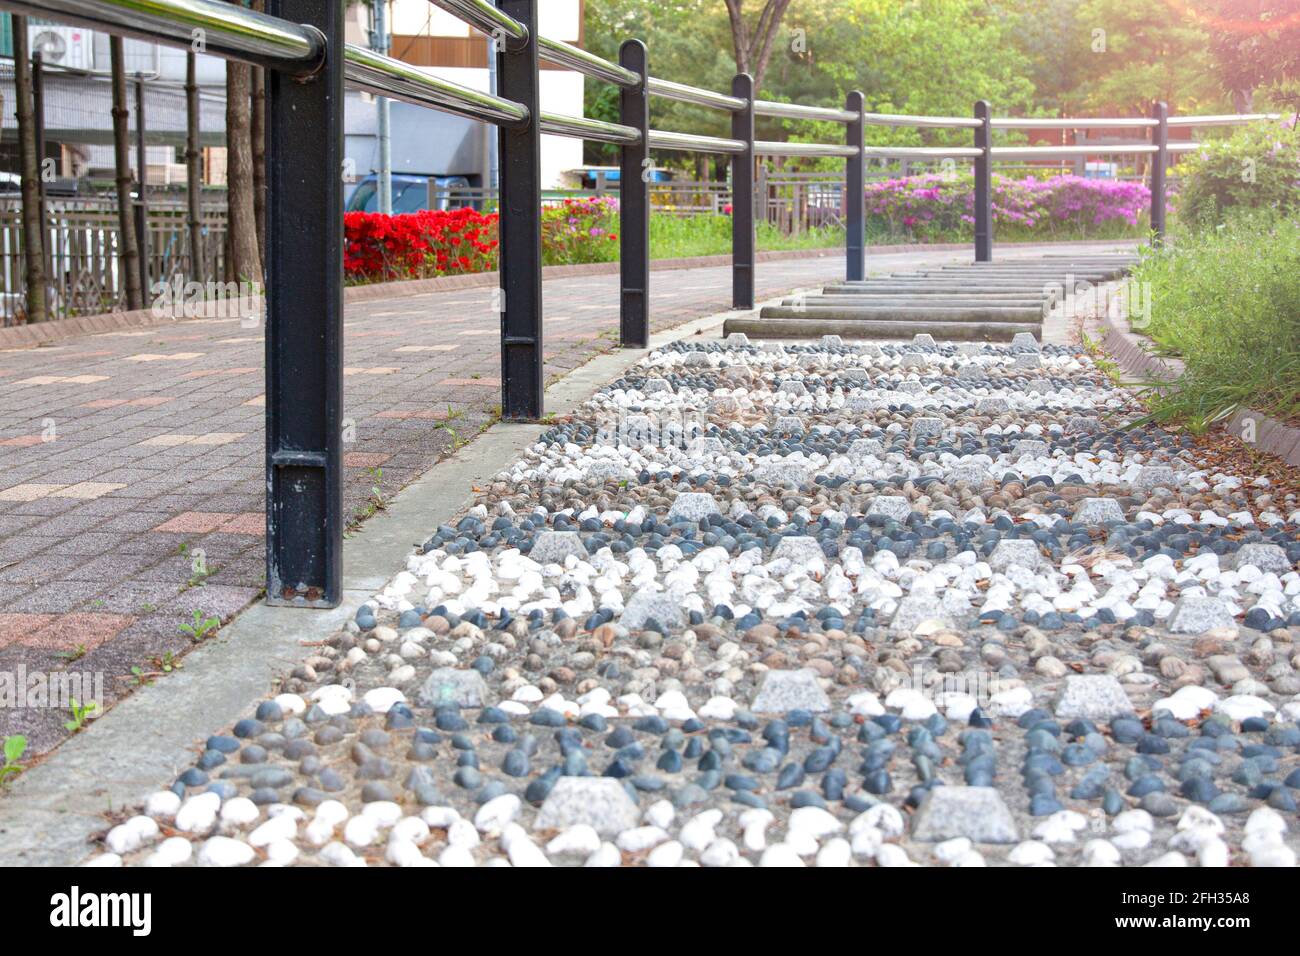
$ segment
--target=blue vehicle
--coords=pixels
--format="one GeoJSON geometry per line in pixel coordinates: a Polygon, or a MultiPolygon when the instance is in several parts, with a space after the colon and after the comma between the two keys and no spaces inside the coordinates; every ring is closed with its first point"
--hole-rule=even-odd
{"type": "MultiPolygon", "coordinates": [[[[464,176],[434,176],[417,174],[393,173],[391,177],[392,189],[392,210],[395,214],[416,212],[434,208],[444,211],[453,207],[445,193],[438,198],[436,206],[429,203],[429,195],[431,186],[437,189],[472,189],[469,179],[464,176]]],[[[344,211],[378,212],[378,175],[370,174],[359,181],[349,197],[344,211]]],[[[477,208],[478,203],[469,203],[477,208]]]]}

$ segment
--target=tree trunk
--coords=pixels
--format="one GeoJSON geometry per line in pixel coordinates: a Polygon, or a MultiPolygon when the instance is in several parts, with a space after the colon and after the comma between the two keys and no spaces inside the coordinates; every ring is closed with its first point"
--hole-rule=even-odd
{"type": "Polygon", "coordinates": [[[758,19],[752,27],[746,23],[743,14],[743,0],[725,0],[732,36],[737,72],[751,73],[755,92],[759,90],[768,68],[775,38],[791,0],[764,0],[758,19]]]}
{"type": "Polygon", "coordinates": [[[27,20],[25,16],[13,15],[14,80],[20,159],[22,210],[22,225],[27,323],[40,322],[47,318],[46,283],[44,260],[44,225],[40,211],[40,161],[36,149],[36,131],[32,92],[32,83],[27,40],[27,20]]]}
{"type": "Polygon", "coordinates": [[[266,168],[265,163],[265,71],[260,67],[251,67],[252,82],[250,135],[251,143],[254,211],[259,252],[265,257],[266,168]]]}
{"type": "Polygon", "coordinates": [[[200,136],[200,108],[196,72],[196,56],[192,51],[187,53],[186,91],[187,133],[185,159],[187,170],[187,222],[190,251],[190,279],[202,284],[205,280],[205,263],[203,254],[201,153],[199,144],[200,136]]]}
{"type": "Polygon", "coordinates": [[[129,117],[124,60],[123,39],[117,36],[110,36],[113,136],[119,227],[119,270],[125,288],[128,310],[138,310],[144,307],[138,267],[139,251],[135,233],[131,193],[132,181],[129,154],[129,117]]]}
{"type": "Polygon", "coordinates": [[[250,66],[232,61],[226,61],[226,112],[228,223],[231,261],[229,271],[235,281],[249,283],[261,287],[262,275],[254,202],[253,162],[251,144],[251,91],[250,66]]]}
{"type": "MultiPolygon", "coordinates": [[[[262,67],[251,67],[251,143],[254,211],[259,252],[265,257],[265,241],[266,172],[265,161],[265,93],[266,73],[262,67]]],[[[252,0],[251,9],[260,12],[265,12],[265,0],[252,0]]]]}

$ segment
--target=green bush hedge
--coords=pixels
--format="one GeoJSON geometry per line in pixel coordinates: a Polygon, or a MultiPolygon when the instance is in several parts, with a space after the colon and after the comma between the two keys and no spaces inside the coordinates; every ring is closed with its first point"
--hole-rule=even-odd
{"type": "Polygon", "coordinates": [[[1173,204],[1180,222],[1194,229],[1218,225],[1235,210],[1267,210],[1280,214],[1300,213],[1300,131],[1289,121],[1260,123],[1239,129],[1229,138],[1205,144],[1200,150],[1186,155],[1178,166],[1180,186],[1173,204]]]}
{"type": "Polygon", "coordinates": [[[1146,284],[1144,299],[1150,304],[1149,322],[1133,324],[1155,341],[1163,354],[1179,357],[1185,364],[1185,373],[1174,387],[1149,390],[1154,417],[1160,421],[1181,421],[1199,431],[1247,406],[1285,420],[1300,417],[1300,221],[1263,212],[1231,216],[1226,224],[1181,236],[1175,244],[1147,253],[1132,278],[1146,284]]]}

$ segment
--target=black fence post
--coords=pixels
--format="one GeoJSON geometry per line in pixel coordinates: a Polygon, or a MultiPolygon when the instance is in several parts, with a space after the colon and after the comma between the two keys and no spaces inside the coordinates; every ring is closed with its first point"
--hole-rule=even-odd
{"type": "Polygon", "coordinates": [[[864,96],[860,91],[851,91],[846,98],[845,109],[857,114],[857,118],[846,124],[846,144],[856,150],[856,154],[847,158],[846,163],[845,198],[846,206],[846,279],[850,281],[863,280],[865,276],[865,184],[864,96]]]}
{"type": "Polygon", "coordinates": [[[745,151],[732,155],[731,166],[732,182],[733,266],[733,309],[752,309],[754,305],[755,260],[754,193],[754,91],[752,77],[745,72],[734,76],[731,95],[746,100],[746,107],[732,113],[731,138],[744,141],[745,151]]]}
{"type": "Polygon", "coordinates": [[[647,89],[647,56],[645,44],[637,39],[628,39],[620,45],[619,64],[640,76],[638,87],[620,89],[620,123],[637,129],[641,136],[639,143],[622,145],[620,153],[619,205],[620,209],[620,346],[630,348],[647,348],[649,333],[648,305],[649,261],[649,182],[654,170],[649,158],[649,99],[647,89]]]}
{"type": "Polygon", "coordinates": [[[148,300],[151,294],[150,269],[151,246],[148,228],[147,166],[146,143],[146,117],[144,105],[145,95],[143,74],[137,74],[136,83],[136,116],[137,124],[136,133],[137,141],[136,145],[139,187],[139,195],[136,207],[137,226],[138,268],[142,295],[148,300]]]}
{"type": "Polygon", "coordinates": [[[989,102],[982,100],[975,103],[974,116],[982,124],[974,128],[974,146],[982,152],[974,161],[974,172],[975,262],[988,262],[992,261],[993,238],[992,209],[991,111],[989,102]]]}
{"type": "Polygon", "coordinates": [[[528,28],[528,42],[514,50],[501,43],[497,52],[498,95],[526,106],[531,120],[522,130],[499,127],[500,208],[500,246],[499,269],[502,297],[501,332],[502,386],[502,418],[513,421],[535,420],[542,418],[544,385],[542,324],[541,237],[538,58],[535,0],[498,0],[498,8],[528,28]]]}
{"type": "Polygon", "coordinates": [[[1152,128],[1152,144],[1157,148],[1151,159],[1150,189],[1151,193],[1150,218],[1150,227],[1154,235],[1153,244],[1158,245],[1163,242],[1166,232],[1166,173],[1168,165],[1168,110],[1166,102],[1158,101],[1153,106],[1152,117],[1157,123],[1152,128]]]}
{"type": "Polygon", "coordinates": [[[343,305],[342,301],[343,27],[343,6],[335,0],[268,0],[268,13],[317,27],[326,38],[327,50],[321,71],[304,80],[268,70],[266,277],[267,600],[269,604],[310,607],[334,607],[342,600],[342,501],[343,305]]]}

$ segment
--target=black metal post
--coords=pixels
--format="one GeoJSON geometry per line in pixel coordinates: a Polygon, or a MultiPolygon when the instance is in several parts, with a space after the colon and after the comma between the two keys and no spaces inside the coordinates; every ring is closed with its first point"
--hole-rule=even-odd
{"type": "Polygon", "coordinates": [[[846,98],[845,110],[857,113],[857,118],[846,124],[846,144],[856,149],[856,154],[846,159],[845,200],[846,250],[846,279],[850,281],[865,279],[865,182],[864,97],[860,91],[851,91],[846,98]]]}
{"type": "Polygon", "coordinates": [[[983,152],[974,161],[975,262],[988,262],[992,261],[993,238],[992,215],[991,111],[989,102],[982,100],[975,103],[974,116],[982,124],[974,129],[974,146],[983,152]]]}
{"type": "Polygon", "coordinates": [[[136,74],[136,146],[139,190],[136,206],[136,228],[138,251],[138,267],[142,295],[147,299],[150,295],[150,244],[148,228],[147,172],[146,141],[146,122],[144,104],[144,79],[142,74],[136,74]]]}
{"type": "Polygon", "coordinates": [[[1152,128],[1152,144],[1157,148],[1151,159],[1150,189],[1151,193],[1150,218],[1150,227],[1153,233],[1153,245],[1158,245],[1163,242],[1166,232],[1166,173],[1168,165],[1168,106],[1163,101],[1154,103],[1152,115],[1157,124],[1152,128]]]}
{"type": "Polygon", "coordinates": [[[732,181],[733,269],[733,309],[752,309],[754,305],[755,261],[754,196],[754,91],[752,77],[745,72],[734,76],[731,95],[746,100],[746,107],[732,113],[731,138],[743,141],[746,145],[744,152],[732,154],[731,167],[732,181]]]}
{"type": "Polygon", "coordinates": [[[645,44],[637,39],[627,39],[620,47],[619,61],[622,66],[638,74],[642,80],[638,87],[620,89],[620,124],[637,128],[641,136],[639,143],[621,146],[619,187],[620,219],[619,233],[620,251],[620,346],[632,348],[647,348],[649,333],[648,307],[649,257],[649,181],[654,171],[649,158],[649,99],[647,91],[647,56],[645,44]]]}
{"type": "Polygon", "coordinates": [[[516,49],[497,50],[498,95],[528,107],[531,122],[524,129],[499,128],[500,204],[500,250],[499,267],[503,310],[501,316],[502,418],[514,421],[536,420],[542,417],[544,389],[542,319],[538,54],[535,0],[498,0],[498,8],[528,28],[528,43],[516,49]]]}
{"type": "Polygon", "coordinates": [[[342,586],[342,440],[343,366],[342,249],[343,77],[343,5],[334,0],[267,0],[268,13],[319,28],[327,39],[327,55],[320,71],[304,81],[268,70],[266,277],[267,600],[269,604],[329,608],[340,603],[342,586]]]}

